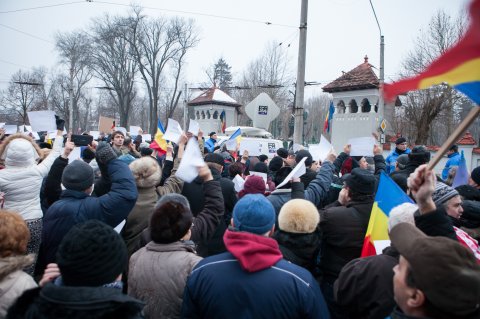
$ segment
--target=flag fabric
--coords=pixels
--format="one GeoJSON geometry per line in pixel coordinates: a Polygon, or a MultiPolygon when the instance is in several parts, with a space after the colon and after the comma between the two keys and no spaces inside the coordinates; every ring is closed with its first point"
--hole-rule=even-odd
{"type": "Polygon", "coordinates": [[[323,132],[326,133],[330,132],[331,127],[331,123],[335,109],[333,102],[332,100],[330,103],[329,110],[326,115],[325,119],[323,132]]]}
{"type": "Polygon", "coordinates": [[[225,110],[223,110],[220,115],[221,127],[222,134],[223,133],[225,133],[226,125],[226,117],[225,110]]]}
{"type": "Polygon", "coordinates": [[[157,131],[154,138],[154,141],[152,141],[149,147],[157,151],[159,157],[165,154],[166,154],[167,146],[167,142],[163,137],[165,130],[160,120],[161,119],[158,119],[157,126],[157,131]]]}
{"type": "Polygon", "coordinates": [[[386,173],[382,172],[380,178],[380,180],[372,209],[366,234],[362,250],[361,257],[365,257],[377,254],[374,244],[375,241],[389,240],[388,231],[388,220],[390,211],[395,207],[405,202],[414,203],[403,191],[386,173]]]}
{"type": "Polygon", "coordinates": [[[466,162],[464,155],[464,151],[462,149],[459,165],[456,172],[452,185],[453,188],[457,188],[455,187],[459,186],[468,184],[469,174],[467,169],[466,162]]]}
{"type": "Polygon", "coordinates": [[[241,130],[239,127],[229,138],[229,140],[232,140],[239,137],[240,135],[241,137],[241,130]]]}
{"type": "Polygon", "coordinates": [[[452,47],[439,57],[421,73],[416,76],[399,81],[392,84],[385,84],[383,88],[386,100],[392,101],[399,94],[412,90],[428,88],[433,85],[445,82],[466,95],[478,105],[480,104],[480,0],[474,0],[470,6],[470,23],[469,27],[464,35],[457,44],[452,47]]]}

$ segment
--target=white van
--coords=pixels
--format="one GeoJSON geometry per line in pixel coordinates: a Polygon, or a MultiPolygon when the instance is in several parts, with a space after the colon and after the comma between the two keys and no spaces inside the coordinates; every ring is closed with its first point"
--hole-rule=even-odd
{"type": "Polygon", "coordinates": [[[284,147],[282,141],[278,140],[272,138],[272,134],[267,131],[263,129],[251,127],[235,126],[226,128],[225,133],[227,135],[223,136],[217,135],[220,143],[229,139],[230,135],[234,133],[240,128],[242,133],[240,143],[240,155],[246,150],[248,151],[250,156],[258,156],[263,154],[271,158],[275,156],[277,149],[284,147]]]}

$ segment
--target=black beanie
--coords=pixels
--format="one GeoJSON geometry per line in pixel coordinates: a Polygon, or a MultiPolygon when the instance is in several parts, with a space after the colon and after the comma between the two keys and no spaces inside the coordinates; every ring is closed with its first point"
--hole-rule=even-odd
{"type": "Polygon", "coordinates": [[[375,184],[376,180],[373,174],[367,170],[359,168],[354,168],[351,173],[346,175],[344,179],[344,183],[353,191],[360,194],[367,195],[373,195],[375,191],[375,184]]]}
{"type": "Polygon", "coordinates": [[[169,200],[156,207],[150,219],[150,231],[151,239],[156,243],[165,244],[172,243],[181,239],[188,231],[192,225],[193,217],[190,208],[183,204],[173,200],[169,200]]]}
{"type": "Polygon", "coordinates": [[[275,172],[281,169],[283,165],[283,161],[282,157],[278,156],[275,156],[275,157],[271,159],[269,163],[268,168],[270,171],[275,172]]]}
{"type": "Polygon", "coordinates": [[[88,164],[81,160],[75,160],[67,165],[63,172],[62,177],[62,183],[66,189],[74,190],[79,191],[84,191],[93,185],[94,179],[94,173],[92,167],[88,164]]]}
{"type": "Polygon", "coordinates": [[[288,157],[289,153],[287,149],[283,148],[279,148],[278,150],[277,148],[277,155],[284,159],[286,159],[288,157]]]}
{"type": "Polygon", "coordinates": [[[295,160],[297,164],[305,157],[307,157],[307,159],[305,161],[305,165],[306,167],[310,167],[312,165],[313,159],[312,161],[312,156],[309,151],[305,150],[299,150],[296,154],[295,160]]]}
{"type": "Polygon", "coordinates": [[[395,142],[396,145],[401,144],[407,142],[406,138],[402,137],[399,137],[395,142]]]}
{"type": "Polygon", "coordinates": [[[97,220],[90,220],[84,223],[76,225],[66,234],[61,242],[57,253],[56,260],[61,273],[63,282],[68,286],[86,286],[95,287],[114,282],[117,277],[125,270],[128,262],[128,256],[126,246],[119,234],[111,227],[97,220]]]}
{"type": "Polygon", "coordinates": [[[259,162],[254,165],[253,170],[254,172],[267,173],[268,173],[268,169],[267,165],[263,162],[259,162]]]}

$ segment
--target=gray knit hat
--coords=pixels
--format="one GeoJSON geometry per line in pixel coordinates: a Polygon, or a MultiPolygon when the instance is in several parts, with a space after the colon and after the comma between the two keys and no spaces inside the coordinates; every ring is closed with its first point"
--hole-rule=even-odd
{"type": "Polygon", "coordinates": [[[457,195],[459,195],[458,191],[451,187],[443,183],[439,182],[437,182],[435,187],[435,191],[433,192],[432,197],[436,205],[445,204],[448,200],[456,196],[457,195]]]}
{"type": "Polygon", "coordinates": [[[83,191],[91,187],[94,181],[94,173],[92,167],[88,164],[81,160],[73,160],[64,170],[62,176],[62,183],[66,189],[74,190],[79,191],[83,191]]]}

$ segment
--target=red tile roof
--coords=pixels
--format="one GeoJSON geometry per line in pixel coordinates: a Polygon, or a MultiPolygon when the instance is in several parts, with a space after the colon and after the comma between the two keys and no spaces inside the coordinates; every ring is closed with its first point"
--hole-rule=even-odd
{"type": "Polygon", "coordinates": [[[480,154],[480,147],[475,147],[477,148],[473,148],[473,153],[478,154],[480,154]]]}
{"type": "Polygon", "coordinates": [[[460,145],[476,145],[476,141],[475,140],[471,134],[470,132],[466,132],[464,136],[457,141],[457,144],[460,145]]]}
{"type": "Polygon", "coordinates": [[[372,65],[368,63],[368,58],[369,57],[365,56],[365,61],[350,71],[344,74],[332,82],[323,87],[323,91],[331,93],[334,92],[355,90],[375,88],[379,88],[379,80],[375,73],[374,73],[372,69],[372,65]]]}
{"type": "Polygon", "coordinates": [[[197,97],[188,103],[189,106],[210,104],[230,106],[237,107],[242,106],[232,98],[226,93],[215,86],[205,91],[197,97]]]}

